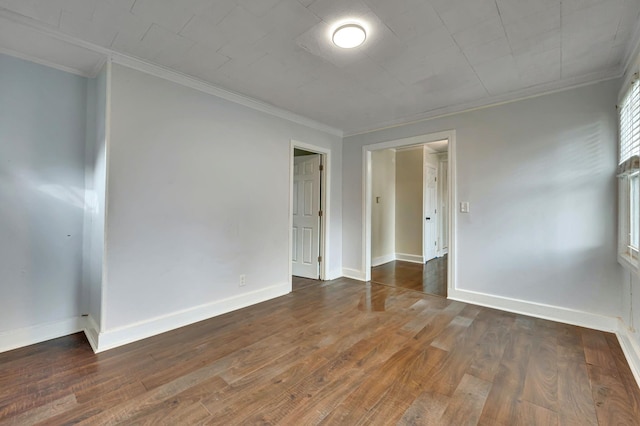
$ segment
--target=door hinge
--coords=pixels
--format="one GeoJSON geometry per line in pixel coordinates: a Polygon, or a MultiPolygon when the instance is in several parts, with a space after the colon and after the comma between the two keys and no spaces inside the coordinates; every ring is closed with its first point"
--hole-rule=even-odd
{"type": "Polygon", "coordinates": [[[321,209],[319,212],[319,217],[322,217],[323,215],[323,213],[321,209]]]}
{"type": "Polygon", "coordinates": [[[319,170],[322,171],[324,170],[324,167],[321,163],[319,166],[319,170]]]}
{"type": "Polygon", "coordinates": [[[322,256],[318,256],[318,262],[322,262],[322,256]]]}
{"type": "Polygon", "coordinates": [[[437,246],[437,241],[434,241],[434,246],[437,246]]]}
{"type": "Polygon", "coordinates": [[[435,176],[434,181],[437,182],[437,177],[436,178],[435,176]]]}

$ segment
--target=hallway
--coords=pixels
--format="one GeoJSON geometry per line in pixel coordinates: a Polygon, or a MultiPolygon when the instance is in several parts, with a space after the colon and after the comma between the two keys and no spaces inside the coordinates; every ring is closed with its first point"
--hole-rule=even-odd
{"type": "Polygon", "coordinates": [[[420,264],[401,261],[393,261],[372,268],[371,281],[380,284],[420,291],[428,294],[447,297],[447,255],[440,258],[436,258],[429,261],[425,264],[420,264]]]}

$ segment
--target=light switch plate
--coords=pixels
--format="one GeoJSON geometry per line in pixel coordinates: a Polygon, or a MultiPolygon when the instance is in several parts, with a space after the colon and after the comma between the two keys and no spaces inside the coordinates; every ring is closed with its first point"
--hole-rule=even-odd
{"type": "Polygon", "coordinates": [[[462,201],[464,202],[460,202],[460,212],[463,213],[469,213],[470,210],[470,206],[468,201],[462,201]]]}

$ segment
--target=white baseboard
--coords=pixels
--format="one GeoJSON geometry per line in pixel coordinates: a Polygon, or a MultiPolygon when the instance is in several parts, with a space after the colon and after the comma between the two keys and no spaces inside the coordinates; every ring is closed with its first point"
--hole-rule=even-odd
{"type": "Polygon", "coordinates": [[[396,253],[395,256],[395,260],[406,261],[404,262],[420,263],[420,264],[424,263],[423,256],[409,254],[401,253],[396,253]]]}
{"type": "Polygon", "coordinates": [[[4,352],[26,346],[57,338],[83,331],[83,317],[72,317],[63,320],[32,326],[0,333],[0,352],[4,352]]]}
{"type": "Polygon", "coordinates": [[[104,331],[98,334],[98,342],[96,352],[100,352],[140,340],[204,320],[255,304],[288,294],[291,290],[290,284],[286,283],[269,287],[221,300],[168,314],[122,327],[104,331]]]}
{"type": "Polygon", "coordinates": [[[619,327],[616,333],[621,347],[631,370],[639,387],[640,387],[640,343],[636,340],[627,326],[620,318],[619,321],[619,327]]]}
{"type": "Polygon", "coordinates": [[[342,270],[342,274],[344,277],[360,281],[366,281],[366,276],[364,272],[362,271],[357,270],[348,268],[343,268],[342,270]]]}
{"type": "Polygon", "coordinates": [[[396,260],[396,255],[395,253],[391,253],[385,255],[372,258],[372,267],[378,266],[396,260]]]}
{"type": "Polygon", "coordinates": [[[448,294],[449,299],[515,313],[574,325],[609,332],[616,332],[619,327],[617,318],[604,316],[557,306],[516,299],[476,292],[467,290],[449,289],[448,294]]]}
{"type": "Polygon", "coordinates": [[[93,317],[90,315],[84,318],[84,332],[87,339],[94,352],[97,352],[98,348],[98,341],[99,333],[100,329],[93,317]]]}

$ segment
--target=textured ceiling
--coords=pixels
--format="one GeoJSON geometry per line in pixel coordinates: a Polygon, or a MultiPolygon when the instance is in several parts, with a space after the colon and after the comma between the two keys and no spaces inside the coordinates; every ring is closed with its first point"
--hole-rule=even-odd
{"type": "Polygon", "coordinates": [[[477,106],[553,88],[619,75],[625,56],[629,53],[640,10],[640,0],[179,0],[0,0],[0,48],[89,73],[99,62],[98,54],[26,32],[25,27],[6,17],[26,17],[46,29],[185,73],[235,92],[241,93],[343,130],[347,134],[411,120],[467,106],[477,106]],[[369,31],[365,44],[353,50],[339,49],[330,42],[330,33],[337,23],[354,19],[363,22],[369,31]]]}

